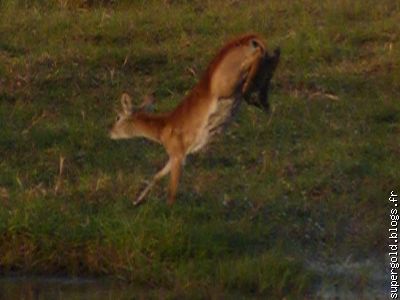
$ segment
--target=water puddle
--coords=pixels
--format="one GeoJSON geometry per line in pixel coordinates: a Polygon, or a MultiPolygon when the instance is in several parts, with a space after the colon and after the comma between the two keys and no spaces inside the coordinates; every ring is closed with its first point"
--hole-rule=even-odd
{"type": "MultiPolygon", "coordinates": [[[[129,285],[117,280],[93,278],[84,278],[33,276],[4,276],[0,278],[0,300],[21,299],[29,300],[38,299],[81,299],[90,300],[94,299],[98,300],[107,299],[131,299],[164,298],[166,291],[161,289],[156,291],[129,285]]],[[[308,267],[320,278],[320,282],[316,283],[312,296],[316,299],[387,299],[389,294],[389,282],[387,277],[385,268],[381,261],[370,261],[356,262],[347,260],[340,263],[330,264],[322,262],[309,262],[308,267]]],[[[240,294],[232,298],[241,299],[240,294]]]]}
{"type": "Polygon", "coordinates": [[[320,299],[389,299],[390,283],[382,261],[374,260],[367,260],[360,262],[356,262],[350,259],[344,261],[330,264],[323,262],[313,262],[309,263],[309,269],[323,279],[319,284],[315,292],[315,298],[320,299]]]}
{"type": "Polygon", "coordinates": [[[94,299],[132,299],[133,294],[140,297],[144,295],[144,291],[116,281],[104,279],[77,278],[59,277],[23,276],[8,276],[6,277],[0,277],[0,300],[21,299],[29,300],[38,299],[85,299],[89,300],[94,299]]]}

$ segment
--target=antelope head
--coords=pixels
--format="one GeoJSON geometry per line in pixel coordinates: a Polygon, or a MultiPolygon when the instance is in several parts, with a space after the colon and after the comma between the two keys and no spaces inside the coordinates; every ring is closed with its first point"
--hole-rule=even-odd
{"type": "Polygon", "coordinates": [[[109,131],[109,135],[111,139],[125,139],[132,138],[144,135],[144,131],[142,127],[142,123],[143,116],[147,116],[145,110],[149,108],[153,104],[155,100],[153,96],[145,96],[142,103],[139,107],[135,108],[132,103],[132,99],[128,93],[122,93],[120,101],[121,101],[122,111],[117,112],[117,116],[115,121],[111,127],[109,131]]]}

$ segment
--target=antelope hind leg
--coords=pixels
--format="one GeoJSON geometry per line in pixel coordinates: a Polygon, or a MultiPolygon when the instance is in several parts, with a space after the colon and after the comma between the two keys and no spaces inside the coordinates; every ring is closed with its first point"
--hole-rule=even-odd
{"type": "Polygon", "coordinates": [[[180,158],[174,158],[172,159],[171,168],[171,173],[170,184],[168,193],[168,197],[167,204],[170,205],[174,204],[176,197],[177,189],[182,169],[183,159],[179,157],[180,158]]]}

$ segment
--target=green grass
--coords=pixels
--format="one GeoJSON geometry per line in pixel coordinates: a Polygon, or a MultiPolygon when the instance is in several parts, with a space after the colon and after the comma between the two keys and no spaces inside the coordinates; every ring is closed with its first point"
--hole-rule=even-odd
{"type": "MultiPolygon", "coordinates": [[[[328,275],[315,272],[309,262],[337,263],[346,260],[361,261],[378,256],[384,261],[389,192],[399,188],[400,76],[399,28],[400,6],[396,1],[274,1],[138,1],[95,5],[94,1],[8,1],[0,6],[0,267],[2,273],[14,271],[34,274],[109,275],[137,284],[165,289],[171,297],[222,297],[231,293],[235,295],[296,299],[313,292],[320,282],[329,281],[328,275]],[[267,116],[253,107],[243,106],[237,119],[223,136],[205,152],[188,159],[180,185],[177,203],[172,209],[166,206],[165,180],[153,190],[145,204],[138,208],[132,207],[131,200],[167,158],[160,147],[141,140],[110,141],[106,134],[122,91],[129,91],[138,103],[144,94],[153,91],[158,99],[157,110],[164,111],[174,107],[197,80],[187,69],[192,68],[199,76],[218,49],[229,38],[248,31],[262,33],[271,49],[279,45],[282,49],[282,60],[275,77],[271,98],[274,113],[267,116]],[[65,164],[60,177],[59,170],[61,159],[65,164]]],[[[368,275],[359,274],[353,288],[362,289],[368,287],[368,275]]]]}

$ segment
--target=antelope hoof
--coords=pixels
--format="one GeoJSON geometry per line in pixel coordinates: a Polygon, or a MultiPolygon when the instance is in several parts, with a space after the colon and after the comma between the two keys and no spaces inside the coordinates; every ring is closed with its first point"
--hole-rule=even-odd
{"type": "Polygon", "coordinates": [[[135,207],[141,205],[143,202],[144,198],[140,198],[140,197],[136,199],[133,203],[133,204],[135,207]]]}
{"type": "Polygon", "coordinates": [[[142,191],[135,201],[133,203],[134,206],[137,206],[143,203],[144,200],[147,193],[146,194],[146,190],[145,190],[143,191],[142,191]]]}

